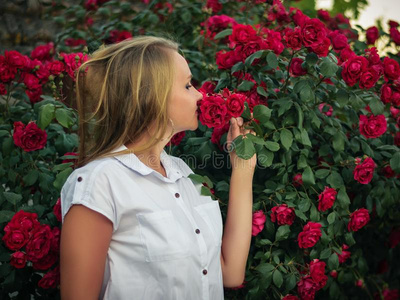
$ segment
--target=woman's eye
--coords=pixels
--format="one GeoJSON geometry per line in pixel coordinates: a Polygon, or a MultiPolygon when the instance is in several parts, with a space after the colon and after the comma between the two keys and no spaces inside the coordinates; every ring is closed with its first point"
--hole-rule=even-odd
{"type": "Polygon", "coordinates": [[[193,86],[191,85],[187,85],[186,88],[188,89],[193,86]]]}

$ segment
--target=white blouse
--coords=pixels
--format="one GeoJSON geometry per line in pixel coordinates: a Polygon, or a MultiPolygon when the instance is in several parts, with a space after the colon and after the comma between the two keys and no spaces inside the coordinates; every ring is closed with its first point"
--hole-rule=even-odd
{"type": "MultiPolygon", "coordinates": [[[[220,257],[223,226],[219,203],[208,196],[200,195],[201,184],[194,184],[188,176],[192,171],[182,159],[168,155],[164,150],[161,154],[161,161],[166,171],[167,178],[144,164],[133,154],[121,155],[95,160],[80,168],[75,169],[68,178],[61,191],[62,222],[72,204],[81,204],[107,217],[113,223],[113,232],[107,255],[103,283],[99,299],[115,300],[190,299],[215,300],[224,299],[220,257]]],[[[123,145],[113,152],[128,149],[123,145]]]]}

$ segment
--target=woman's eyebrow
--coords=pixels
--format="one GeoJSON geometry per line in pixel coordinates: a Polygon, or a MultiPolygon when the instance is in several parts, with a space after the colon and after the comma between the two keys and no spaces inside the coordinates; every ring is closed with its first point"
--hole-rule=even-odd
{"type": "Polygon", "coordinates": [[[188,76],[188,78],[192,78],[194,76],[192,74],[188,76]]]}

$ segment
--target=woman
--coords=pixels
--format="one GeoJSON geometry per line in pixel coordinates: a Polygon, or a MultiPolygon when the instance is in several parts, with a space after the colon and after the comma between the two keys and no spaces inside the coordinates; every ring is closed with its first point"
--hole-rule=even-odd
{"type": "MultiPolygon", "coordinates": [[[[80,118],[80,139],[78,168],[71,173],[61,192],[63,224],[61,238],[61,299],[87,300],[94,299],[223,299],[223,287],[235,287],[243,282],[251,238],[252,216],[252,180],[256,163],[256,156],[248,160],[239,159],[234,151],[230,152],[232,171],[227,219],[222,238],[222,220],[218,202],[200,194],[200,185],[194,185],[188,177],[192,171],[182,159],[168,155],[163,149],[174,133],[187,130],[194,130],[198,127],[197,102],[203,95],[190,84],[191,73],[185,58],[178,53],[178,45],[170,40],[157,37],[143,36],[108,46],[95,52],[90,60],[81,66],[77,76],[77,105],[80,118]]],[[[227,139],[229,144],[240,134],[249,133],[243,128],[243,119],[232,119],[227,139]]]]}

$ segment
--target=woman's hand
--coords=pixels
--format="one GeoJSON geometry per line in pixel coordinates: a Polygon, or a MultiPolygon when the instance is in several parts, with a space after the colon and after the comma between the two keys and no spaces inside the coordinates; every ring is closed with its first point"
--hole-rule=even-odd
{"type": "MultiPolygon", "coordinates": [[[[230,121],[230,126],[227,137],[227,145],[230,152],[230,159],[233,171],[239,169],[244,170],[246,169],[252,172],[254,172],[255,167],[257,163],[257,157],[255,153],[249,160],[243,159],[238,157],[234,148],[232,148],[232,144],[236,137],[240,135],[244,135],[244,139],[247,132],[255,135],[255,131],[245,128],[251,121],[243,123],[243,117],[234,118],[232,117],[230,121]]],[[[254,116],[251,114],[251,118],[254,116]]]]}

